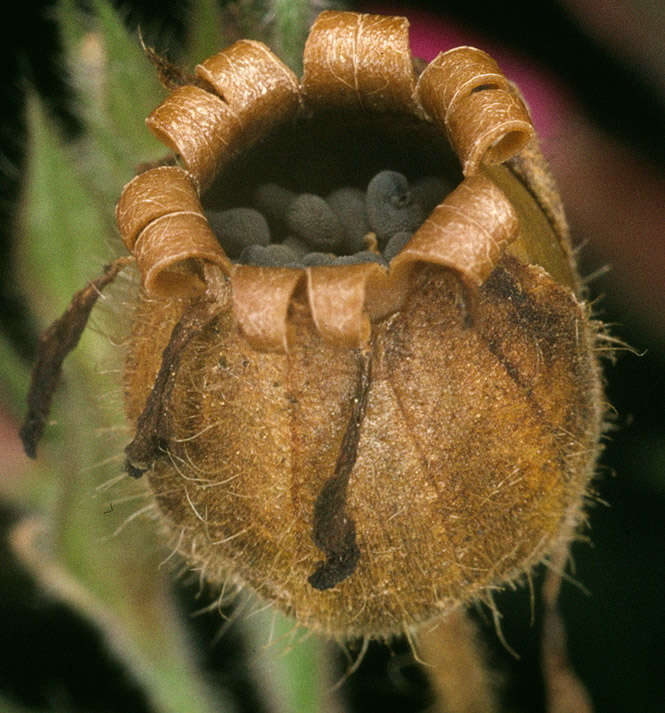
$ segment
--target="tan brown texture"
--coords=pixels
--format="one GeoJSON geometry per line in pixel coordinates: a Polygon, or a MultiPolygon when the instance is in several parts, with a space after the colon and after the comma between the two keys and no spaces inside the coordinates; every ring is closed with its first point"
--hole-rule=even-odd
{"type": "Polygon", "coordinates": [[[489,277],[508,244],[517,237],[519,222],[514,208],[501,191],[490,179],[481,174],[465,179],[432,213],[406,246],[391,263],[391,270],[399,271],[405,264],[421,261],[442,265],[455,271],[461,280],[471,288],[477,288],[489,277]]]}
{"type": "Polygon", "coordinates": [[[217,96],[197,86],[185,85],[175,89],[151,114],[146,120],[146,124],[155,136],[181,157],[184,166],[195,179],[202,189],[207,187],[223,164],[223,160],[229,155],[241,129],[237,117],[227,104],[217,96]]]}
{"type": "Polygon", "coordinates": [[[233,271],[233,302],[235,314],[245,336],[255,348],[263,350],[276,350],[286,352],[288,348],[287,319],[290,301],[296,288],[303,276],[301,271],[287,268],[278,269],[246,265],[236,265],[233,271]]]}
{"type": "MultiPolygon", "coordinates": [[[[460,306],[462,285],[449,271],[436,267],[419,267],[403,310],[373,325],[372,374],[367,409],[360,431],[357,459],[350,474],[346,507],[355,527],[360,556],[354,573],[327,591],[314,592],[308,580],[322,556],[311,538],[313,507],[324,483],[333,475],[351,410],[357,375],[355,351],[329,344],[316,332],[305,303],[295,303],[291,323],[294,332],[288,354],[255,351],[238,331],[231,310],[193,339],[183,356],[172,396],[175,434],[168,446],[168,457],[157,461],[148,475],[158,503],[184,554],[214,581],[229,577],[248,585],[306,625],[333,635],[385,635],[441,614],[457,602],[482,597],[485,588],[510,580],[540,560],[558,540],[563,521],[576,518],[594,459],[599,414],[597,380],[584,307],[540,270],[506,257],[480,290],[477,323],[469,329],[460,306]]],[[[131,418],[138,416],[159,364],[147,354],[158,354],[178,316],[177,304],[139,306],[134,335],[135,349],[142,355],[128,367],[126,391],[131,418]]]]}
{"type": "Polygon", "coordinates": [[[406,18],[344,12],[326,11],[320,14],[311,29],[304,51],[302,86],[308,105],[319,108],[335,108],[351,106],[370,111],[415,111],[416,107],[413,97],[415,78],[409,46],[408,25],[406,18]]]}
{"type": "Polygon", "coordinates": [[[471,175],[477,171],[481,163],[500,163],[511,157],[524,147],[535,134],[527,111],[521,99],[500,71],[495,61],[488,55],[480,50],[470,47],[459,47],[439,55],[425,68],[418,80],[417,95],[425,111],[443,126],[461,161],[464,174],[471,175]]]}
{"type": "Polygon", "coordinates": [[[438,713],[495,713],[499,710],[495,693],[497,681],[487,670],[486,656],[476,627],[464,610],[460,608],[450,613],[436,624],[422,628],[417,635],[416,643],[418,654],[426,665],[426,669],[440,703],[432,711],[438,713]]]}
{"type": "Polygon", "coordinates": [[[207,59],[196,67],[196,76],[207,82],[212,88],[228,105],[242,128],[242,141],[247,144],[269,131],[272,126],[289,119],[298,111],[301,102],[298,81],[293,72],[270,51],[268,47],[258,41],[240,40],[230,47],[207,59]]]}
{"type": "Polygon", "coordinates": [[[331,269],[324,267],[307,268],[307,293],[313,322],[319,332],[327,341],[351,348],[364,346],[372,333],[369,317],[365,311],[365,289],[367,281],[373,276],[380,278],[384,272],[377,264],[346,265],[346,269],[331,269]]]}
{"type": "Polygon", "coordinates": [[[186,172],[179,167],[163,166],[141,173],[126,185],[116,208],[116,219],[127,249],[135,255],[143,280],[143,286],[149,294],[156,296],[190,295],[202,292],[205,287],[201,272],[201,263],[207,261],[229,272],[230,262],[224,253],[204,214],[196,189],[186,172]]]}

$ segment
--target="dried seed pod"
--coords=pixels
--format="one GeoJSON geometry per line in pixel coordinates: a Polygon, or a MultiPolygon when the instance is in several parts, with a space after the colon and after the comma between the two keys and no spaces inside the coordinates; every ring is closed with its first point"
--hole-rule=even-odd
{"type": "MultiPolygon", "coordinates": [[[[239,582],[313,629],[337,636],[387,636],[492,594],[565,544],[582,517],[583,498],[595,464],[602,419],[600,380],[594,352],[595,331],[582,296],[560,204],[522,103],[488,55],[468,47],[440,55],[416,78],[408,48],[408,25],[404,19],[325,11],[314,24],[305,47],[303,80],[299,86],[265,46],[237,44],[203,64],[208,90],[179,88],[152,115],[165,142],[177,150],[186,168],[154,169],[135,178],[123,191],[117,212],[120,231],[142,272],[143,288],[137,298],[124,378],[126,409],[137,434],[126,451],[131,475],[145,474],[174,547],[213,582],[239,582]],[[456,187],[407,235],[390,244],[390,264],[373,250],[344,255],[335,239],[302,257],[302,267],[277,263],[232,264],[210,230],[203,212],[250,204],[253,196],[270,194],[286,216],[292,204],[290,189],[326,195],[345,186],[365,184],[385,169],[455,182],[456,187]],[[187,251],[183,247],[184,222],[192,229],[187,251]],[[261,72],[253,65],[260,48],[261,72]]],[[[320,245],[309,226],[297,235],[313,249],[320,245]]],[[[251,250],[272,251],[286,247],[273,244],[251,250]]]]}

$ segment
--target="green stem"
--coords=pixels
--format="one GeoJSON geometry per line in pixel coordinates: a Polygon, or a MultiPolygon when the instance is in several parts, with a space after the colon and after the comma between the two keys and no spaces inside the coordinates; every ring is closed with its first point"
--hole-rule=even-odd
{"type": "Polygon", "coordinates": [[[275,18],[273,41],[280,57],[299,75],[302,69],[302,57],[305,42],[311,21],[311,0],[274,0],[273,7],[275,18]]]}
{"type": "Polygon", "coordinates": [[[271,608],[264,608],[249,614],[243,622],[247,642],[251,650],[249,657],[258,683],[271,713],[328,713],[339,709],[331,689],[334,683],[330,655],[330,647],[324,639],[303,629],[271,608]]]}

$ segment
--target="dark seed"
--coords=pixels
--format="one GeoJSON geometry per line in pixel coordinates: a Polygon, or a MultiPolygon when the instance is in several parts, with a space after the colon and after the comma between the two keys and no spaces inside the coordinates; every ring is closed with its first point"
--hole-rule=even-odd
{"type": "Polygon", "coordinates": [[[359,251],[352,255],[341,256],[336,258],[333,262],[334,265],[346,265],[370,262],[375,262],[384,266],[387,266],[387,262],[383,255],[370,251],[359,251]]]}
{"type": "Polygon", "coordinates": [[[413,202],[407,179],[403,174],[386,170],[377,174],[369,183],[366,196],[366,204],[367,214],[371,228],[375,232],[381,243],[385,243],[395,233],[407,231],[412,232],[421,225],[425,217],[425,213],[421,206],[413,202]]]}
{"type": "Polygon", "coordinates": [[[312,266],[332,265],[335,259],[335,255],[330,253],[312,252],[306,255],[302,258],[302,262],[305,267],[312,266]]]}
{"type": "Polygon", "coordinates": [[[309,252],[309,248],[306,243],[294,236],[289,236],[283,240],[281,244],[286,247],[290,249],[296,254],[298,258],[302,258],[309,252]]]}
{"type": "Polygon", "coordinates": [[[287,211],[290,205],[297,196],[297,194],[274,183],[266,183],[258,186],[255,191],[253,197],[253,203],[258,210],[262,213],[273,227],[280,227],[285,224],[287,211]]]}
{"type": "Polygon", "coordinates": [[[221,245],[229,257],[236,258],[247,246],[256,245],[269,245],[271,238],[270,231],[267,221],[260,212],[252,208],[240,207],[222,211],[207,211],[207,218],[221,245]]]}
{"type": "Polygon", "coordinates": [[[412,184],[411,189],[411,194],[413,202],[419,204],[422,208],[425,214],[429,215],[433,210],[456,186],[451,182],[447,182],[440,178],[435,176],[428,176],[419,179],[412,184]]]}
{"type": "Polygon", "coordinates": [[[290,205],[287,212],[287,225],[290,231],[316,251],[322,251],[337,252],[343,245],[345,234],[341,222],[324,199],[313,194],[304,193],[298,196],[290,205]]]}
{"type": "Polygon", "coordinates": [[[239,262],[244,264],[269,267],[292,266],[298,263],[298,257],[295,252],[286,246],[279,244],[272,244],[267,246],[255,245],[251,245],[245,248],[240,255],[239,262]]]}
{"type": "Polygon", "coordinates": [[[394,234],[390,239],[383,251],[384,258],[388,261],[392,260],[405,246],[411,238],[411,233],[404,231],[394,234]]]}
{"type": "Polygon", "coordinates": [[[365,203],[365,195],[361,189],[350,187],[343,187],[332,192],[326,197],[326,201],[337,216],[344,229],[345,237],[343,249],[345,253],[352,254],[364,250],[366,246],[364,236],[371,230],[367,217],[365,203]]]}

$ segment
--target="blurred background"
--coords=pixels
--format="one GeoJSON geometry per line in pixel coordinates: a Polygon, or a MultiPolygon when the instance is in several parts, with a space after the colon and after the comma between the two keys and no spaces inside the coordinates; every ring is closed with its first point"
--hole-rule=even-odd
{"type": "MultiPolygon", "coordinates": [[[[595,485],[597,501],[590,510],[588,540],[574,546],[575,578],[582,586],[564,585],[562,600],[572,663],[589,690],[597,713],[661,713],[665,696],[665,609],[663,602],[665,491],[665,4],[643,0],[615,3],[600,0],[547,2],[478,3],[452,2],[346,3],[348,9],[408,15],[413,53],[427,60],[457,44],[472,44],[487,50],[523,91],[562,194],[597,317],[609,324],[618,349],[605,367],[612,422],[595,485]]],[[[104,616],[80,592],[62,597],[62,579],[38,574],[47,564],[16,555],[27,542],[25,531],[17,543],[16,526],[26,514],[52,512],[53,503],[62,502],[52,475],[37,473],[21,452],[15,431],[23,410],[20,398],[40,330],[67,306],[43,290],[35,274],[26,269],[26,204],[37,195],[25,190],[29,164],[28,129],[43,120],[56,125],[62,145],[75,144],[84,129],[57,20],[62,4],[86,8],[97,4],[30,2],[8,18],[1,48],[3,72],[0,135],[1,226],[0,295],[1,364],[0,408],[0,710],[15,711],[161,711],[135,667],[138,659],[117,654],[123,647],[109,641],[104,616]],[[37,112],[31,102],[35,94],[42,98],[37,112]]],[[[190,616],[203,605],[196,580],[167,578],[165,586],[195,659],[184,662],[222,692],[209,710],[269,711],[276,705],[264,692],[252,661],[257,645],[233,624],[218,638],[219,612],[190,616]]],[[[372,644],[357,672],[339,689],[339,710],[431,711],[434,699],[422,670],[412,660],[407,643],[397,640],[389,646],[372,644]]],[[[505,592],[498,599],[505,638],[521,657],[517,660],[499,643],[488,613],[476,613],[494,661],[503,678],[506,711],[544,711],[538,660],[538,606],[532,623],[528,591],[505,592]]],[[[130,31],[141,25],[151,43],[177,57],[194,12],[189,3],[113,2],[130,31]]],[[[38,235],[54,234],[67,207],[66,186],[51,186],[62,191],[60,209],[43,215],[38,235]]],[[[111,248],[93,245],[88,271],[72,276],[76,288],[95,274],[111,248]]],[[[72,243],[92,223],[70,224],[72,243]]],[[[102,497],[96,503],[98,519],[113,503],[102,497]]],[[[337,648],[338,667],[344,671],[343,653],[337,648]]],[[[74,291],[63,277],[62,295],[74,291]]],[[[53,444],[48,457],[63,459],[53,444]]]]}

